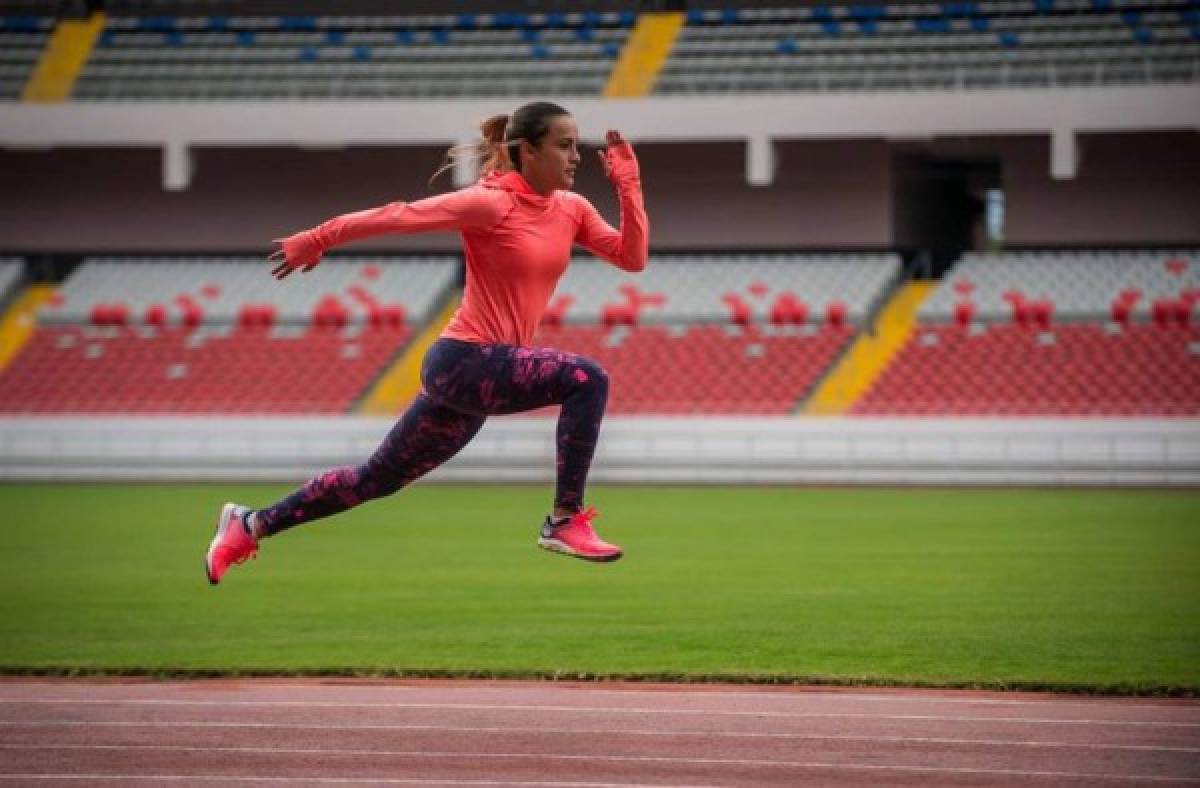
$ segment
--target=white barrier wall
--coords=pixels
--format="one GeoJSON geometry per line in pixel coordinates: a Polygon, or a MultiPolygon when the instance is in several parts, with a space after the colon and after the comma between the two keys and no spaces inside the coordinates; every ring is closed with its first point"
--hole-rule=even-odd
{"type": "MultiPolygon", "coordinates": [[[[739,419],[615,418],[605,421],[592,479],[601,482],[642,483],[1078,485],[1200,486],[1200,420],[873,419],[753,418],[739,419]]],[[[364,461],[391,427],[391,420],[358,418],[22,418],[0,419],[0,480],[256,480],[299,481],[327,468],[364,461]]],[[[542,418],[493,418],[470,446],[427,478],[434,482],[550,482],[553,474],[554,421],[542,418]]]]}
{"type": "MultiPolygon", "coordinates": [[[[576,98],[569,102],[572,113],[597,142],[603,129],[618,128],[629,138],[640,142],[668,141],[745,140],[747,183],[763,186],[772,183],[776,168],[775,140],[877,137],[904,139],[957,135],[1045,134],[1051,136],[1050,172],[1055,179],[1074,179],[1078,166],[1077,134],[1095,132],[1200,129],[1200,86],[1187,84],[1123,87],[938,91],[882,93],[787,94],[774,96],[680,96],[633,99],[576,98]]],[[[293,145],[310,146],[437,144],[473,141],[472,122],[525,103],[518,97],[499,99],[454,99],[407,101],[159,102],[81,102],[15,104],[0,112],[0,145],[18,148],[86,146],[162,147],[164,186],[168,190],[186,190],[193,176],[192,147],[293,145]]],[[[455,172],[456,184],[466,185],[475,173],[464,165],[455,172]]]]}

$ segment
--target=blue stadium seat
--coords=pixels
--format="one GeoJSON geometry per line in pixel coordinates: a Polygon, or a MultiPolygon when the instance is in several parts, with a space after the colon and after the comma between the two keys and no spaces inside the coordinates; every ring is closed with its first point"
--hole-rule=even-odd
{"type": "Polygon", "coordinates": [[[239,45],[249,46],[255,44],[256,38],[254,31],[242,30],[236,34],[236,40],[239,45]]]}
{"type": "Polygon", "coordinates": [[[332,46],[340,45],[344,42],[345,34],[343,30],[332,29],[325,32],[325,43],[332,46]]]}
{"type": "Polygon", "coordinates": [[[830,20],[822,23],[822,28],[826,36],[831,37],[838,37],[840,34],[840,24],[835,20],[830,20]]]}
{"type": "Polygon", "coordinates": [[[1020,43],[1020,39],[1017,33],[1012,31],[1003,31],[998,34],[998,39],[1001,46],[1012,49],[1018,47],[1020,43]]]}
{"type": "Polygon", "coordinates": [[[8,30],[16,32],[38,32],[38,17],[30,15],[14,15],[12,16],[0,16],[0,29],[8,30]]]}
{"type": "Polygon", "coordinates": [[[475,14],[463,13],[458,16],[456,22],[456,27],[460,29],[475,29],[478,25],[478,18],[475,14]]]}
{"type": "Polygon", "coordinates": [[[796,39],[789,37],[781,40],[777,43],[776,50],[779,54],[787,55],[791,55],[796,53],[798,49],[796,39]]]}
{"type": "Polygon", "coordinates": [[[590,42],[594,40],[594,30],[590,27],[580,27],[576,29],[575,34],[577,40],[583,42],[590,42]]]}
{"type": "Polygon", "coordinates": [[[535,59],[546,59],[550,57],[551,53],[550,48],[542,44],[535,44],[530,47],[530,56],[535,59]]]}
{"type": "Polygon", "coordinates": [[[207,30],[214,32],[223,32],[227,30],[229,21],[228,17],[223,15],[208,16],[207,23],[207,30]]]}
{"type": "Polygon", "coordinates": [[[971,18],[971,27],[974,32],[985,32],[989,30],[990,26],[990,20],[988,17],[980,16],[975,16],[971,18]]]}
{"type": "Polygon", "coordinates": [[[281,16],[278,20],[279,29],[286,31],[312,31],[316,29],[316,21],[314,17],[310,16],[281,16]]]}
{"type": "Polygon", "coordinates": [[[175,29],[175,18],[167,16],[148,16],[137,19],[137,30],[147,32],[165,32],[175,29]]]}
{"type": "Polygon", "coordinates": [[[317,47],[309,45],[301,47],[298,53],[299,59],[304,62],[312,62],[318,60],[319,54],[317,47]]]}
{"type": "Polygon", "coordinates": [[[353,48],[352,53],[355,60],[359,62],[369,62],[372,58],[372,49],[368,46],[360,45],[353,48]]]}

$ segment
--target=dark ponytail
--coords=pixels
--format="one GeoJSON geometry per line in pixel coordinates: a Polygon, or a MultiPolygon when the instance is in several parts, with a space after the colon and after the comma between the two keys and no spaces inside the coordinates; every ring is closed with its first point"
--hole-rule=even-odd
{"type": "Polygon", "coordinates": [[[453,146],[446,153],[441,166],[430,178],[430,185],[442,173],[456,166],[460,161],[474,159],[480,162],[481,174],[520,169],[520,142],[525,141],[536,147],[548,132],[552,118],[570,115],[563,107],[550,102],[533,102],[518,108],[511,117],[504,114],[492,116],[480,124],[481,138],[473,143],[453,146]]]}

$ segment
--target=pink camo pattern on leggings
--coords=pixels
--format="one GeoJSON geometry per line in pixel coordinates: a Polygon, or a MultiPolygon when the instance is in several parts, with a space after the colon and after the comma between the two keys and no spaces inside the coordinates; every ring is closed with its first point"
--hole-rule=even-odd
{"type": "Polygon", "coordinates": [[[258,511],[258,518],[267,535],[343,511],[366,501],[392,494],[454,457],[478,432],[489,415],[510,414],[557,404],[562,405],[557,430],[557,483],[555,505],[577,511],[582,508],[585,487],[607,401],[608,375],[591,359],[556,350],[440,339],[427,351],[421,374],[423,389],[370,458],[360,466],[336,468],[318,476],[272,506],[258,511]]]}

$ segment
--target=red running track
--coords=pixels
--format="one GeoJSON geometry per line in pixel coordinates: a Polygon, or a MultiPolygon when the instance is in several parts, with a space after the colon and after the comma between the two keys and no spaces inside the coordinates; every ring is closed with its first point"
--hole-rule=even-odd
{"type": "Polygon", "coordinates": [[[1188,699],[1107,698],[951,691],[571,683],[329,680],[87,680],[0,678],[0,785],[167,784],[174,786],[233,784],[492,786],[565,786],[970,785],[1200,785],[1200,702],[1188,699]]]}

